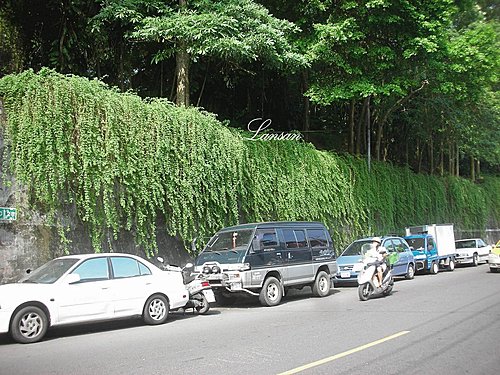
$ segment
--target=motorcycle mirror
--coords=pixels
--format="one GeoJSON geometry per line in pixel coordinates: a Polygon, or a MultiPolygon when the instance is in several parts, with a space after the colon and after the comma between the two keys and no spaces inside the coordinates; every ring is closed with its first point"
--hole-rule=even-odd
{"type": "Polygon", "coordinates": [[[163,263],[164,261],[163,257],[159,256],[156,258],[160,263],[163,263]]]}
{"type": "Polygon", "coordinates": [[[184,268],[192,268],[193,266],[194,265],[190,262],[186,264],[184,268]]]}

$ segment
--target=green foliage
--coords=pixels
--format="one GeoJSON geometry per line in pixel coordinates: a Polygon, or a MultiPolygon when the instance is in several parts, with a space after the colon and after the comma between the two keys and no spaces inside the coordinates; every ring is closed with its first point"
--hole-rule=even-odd
{"type": "Polygon", "coordinates": [[[163,12],[162,16],[145,17],[138,26],[132,36],[137,39],[160,42],[162,50],[157,53],[155,60],[160,61],[174,54],[182,43],[187,46],[187,51],[193,60],[206,56],[220,58],[226,63],[232,64],[249,63],[259,60],[271,68],[285,69],[293,69],[306,65],[304,57],[294,51],[288,39],[289,35],[298,31],[297,27],[291,22],[273,17],[266,8],[250,0],[226,0],[216,2],[198,1],[190,2],[188,8],[178,10],[175,6],[163,12]]]}
{"type": "Polygon", "coordinates": [[[70,212],[67,207],[75,207],[79,217],[88,227],[96,252],[111,234],[115,236],[122,230],[132,231],[149,256],[156,251],[156,222],[161,215],[167,224],[167,232],[188,242],[195,236],[204,237],[225,226],[242,222],[273,220],[320,220],[328,226],[339,248],[360,236],[402,231],[405,225],[438,222],[453,222],[461,229],[484,228],[488,222],[494,223],[500,212],[500,179],[489,178],[480,186],[459,178],[442,178],[415,174],[408,169],[375,162],[369,174],[364,160],[317,150],[309,144],[290,141],[246,141],[241,133],[223,126],[213,115],[192,108],[178,107],[164,100],[143,100],[131,93],[120,93],[95,80],[63,75],[44,69],[38,74],[28,71],[18,75],[7,76],[0,80],[0,95],[4,97],[8,118],[4,131],[6,144],[10,151],[10,169],[18,180],[26,186],[35,206],[53,216],[58,212],[70,212]]]}

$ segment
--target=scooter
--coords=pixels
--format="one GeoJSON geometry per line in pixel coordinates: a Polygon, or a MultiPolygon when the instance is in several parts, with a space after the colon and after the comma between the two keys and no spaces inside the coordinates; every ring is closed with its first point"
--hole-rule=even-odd
{"type": "Polygon", "coordinates": [[[182,268],[174,265],[170,265],[164,262],[163,258],[159,257],[156,259],[162,264],[162,269],[172,271],[182,272],[184,283],[189,295],[189,299],[187,303],[184,307],[185,310],[191,308],[199,314],[206,314],[210,308],[210,304],[215,302],[215,296],[210,284],[204,274],[200,273],[187,276],[184,271],[187,268],[193,268],[193,263],[188,263],[182,268]]]}
{"type": "Polygon", "coordinates": [[[382,277],[382,285],[377,288],[375,281],[377,277],[377,267],[381,262],[371,258],[366,258],[361,262],[356,264],[356,270],[359,271],[358,278],[358,295],[360,300],[364,301],[377,296],[386,296],[392,293],[394,282],[391,270],[391,267],[388,265],[385,270],[382,277]]]}

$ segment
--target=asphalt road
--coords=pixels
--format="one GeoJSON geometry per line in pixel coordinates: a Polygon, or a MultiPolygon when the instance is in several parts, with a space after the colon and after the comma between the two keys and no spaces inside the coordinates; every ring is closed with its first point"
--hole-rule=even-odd
{"type": "Polygon", "coordinates": [[[140,320],[132,320],[52,329],[41,343],[27,345],[15,344],[7,335],[0,335],[0,374],[39,374],[280,374],[284,373],[317,374],[497,374],[500,368],[500,274],[490,274],[487,264],[433,275],[417,275],[415,279],[397,281],[392,296],[362,302],[358,300],[356,287],[334,288],[326,298],[313,298],[309,288],[289,294],[278,307],[261,307],[256,300],[244,300],[231,307],[215,307],[206,316],[172,313],[167,324],[160,326],[144,326],[140,320]]]}

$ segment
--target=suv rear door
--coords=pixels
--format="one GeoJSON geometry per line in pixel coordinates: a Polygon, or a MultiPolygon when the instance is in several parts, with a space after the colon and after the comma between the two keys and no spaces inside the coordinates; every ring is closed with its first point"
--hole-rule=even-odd
{"type": "Polygon", "coordinates": [[[287,268],[286,284],[293,284],[311,280],[314,276],[313,272],[312,257],[311,250],[307,242],[305,229],[300,228],[282,228],[280,231],[281,237],[284,244],[284,261],[287,268]]]}

